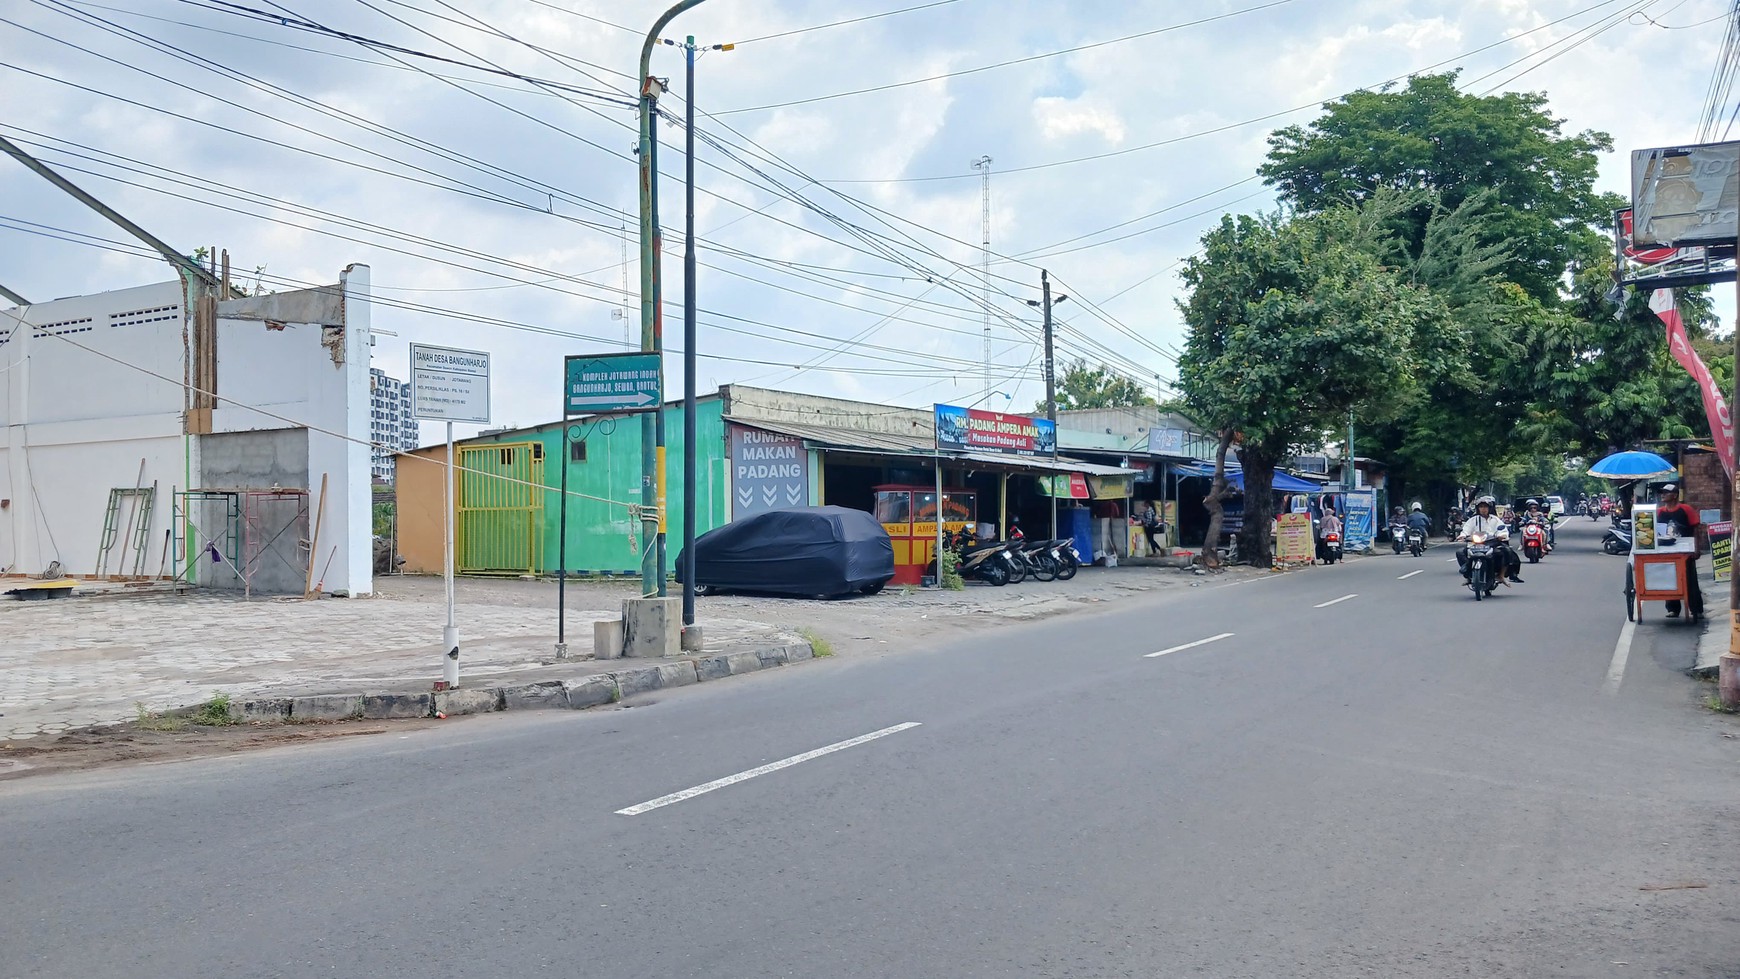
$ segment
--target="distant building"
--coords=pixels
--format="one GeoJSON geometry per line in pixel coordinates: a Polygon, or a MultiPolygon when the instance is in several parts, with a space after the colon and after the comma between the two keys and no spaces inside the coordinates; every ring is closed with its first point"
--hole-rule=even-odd
{"type": "Polygon", "coordinates": [[[419,440],[419,429],[413,416],[410,385],[388,375],[378,368],[370,368],[371,409],[371,474],[376,479],[392,481],[395,476],[395,453],[417,449],[419,440]]]}

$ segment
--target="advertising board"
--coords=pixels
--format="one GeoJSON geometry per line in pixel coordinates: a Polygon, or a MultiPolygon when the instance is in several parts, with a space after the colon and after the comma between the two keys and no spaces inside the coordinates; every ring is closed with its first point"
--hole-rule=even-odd
{"type": "Polygon", "coordinates": [[[1631,156],[1631,174],[1633,217],[1632,245],[1636,248],[1683,248],[1699,245],[1733,243],[1740,230],[1740,141],[1635,150],[1631,156]]]}
{"type": "Polygon", "coordinates": [[[1056,450],[1055,425],[1047,419],[940,404],[935,406],[935,427],[937,447],[942,450],[990,452],[1015,455],[1050,455],[1056,450]]]}

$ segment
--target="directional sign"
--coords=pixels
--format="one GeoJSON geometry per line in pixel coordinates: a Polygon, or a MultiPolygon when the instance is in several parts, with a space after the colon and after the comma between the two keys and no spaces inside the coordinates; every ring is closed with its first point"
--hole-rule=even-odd
{"type": "Polygon", "coordinates": [[[660,355],[649,351],[618,354],[567,356],[565,366],[565,415],[645,412],[655,410],[661,401],[660,372],[660,355]]]}

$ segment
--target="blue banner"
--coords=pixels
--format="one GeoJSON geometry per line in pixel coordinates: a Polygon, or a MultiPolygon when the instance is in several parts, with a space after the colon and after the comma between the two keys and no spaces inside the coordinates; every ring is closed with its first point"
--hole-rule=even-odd
{"type": "Polygon", "coordinates": [[[1346,508],[1343,538],[1343,552],[1355,552],[1367,550],[1372,546],[1374,535],[1375,492],[1371,490],[1353,490],[1345,494],[1346,508]]]}

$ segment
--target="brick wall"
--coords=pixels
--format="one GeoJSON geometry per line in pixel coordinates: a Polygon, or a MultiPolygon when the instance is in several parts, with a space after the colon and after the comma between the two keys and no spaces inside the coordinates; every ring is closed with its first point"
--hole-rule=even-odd
{"type": "Polygon", "coordinates": [[[1713,453],[1686,454],[1683,458],[1684,484],[1682,488],[1682,500],[1696,510],[1720,509],[1724,519],[1730,519],[1732,512],[1731,492],[1718,456],[1713,453]]]}

